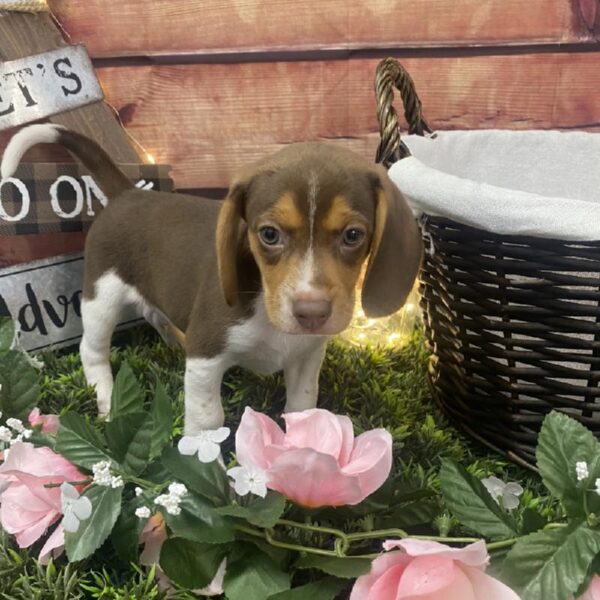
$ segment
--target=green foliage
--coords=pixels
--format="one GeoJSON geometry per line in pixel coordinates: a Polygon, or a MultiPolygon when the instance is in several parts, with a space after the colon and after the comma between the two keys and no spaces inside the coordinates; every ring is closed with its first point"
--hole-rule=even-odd
{"type": "Polygon", "coordinates": [[[108,453],[104,440],[100,433],[94,428],[81,416],[73,411],[61,416],[55,449],[59,453],[78,466],[89,469],[96,463],[100,461],[112,461],[111,457],[108,453]]]}
{"type": "Polygon", "coordinates": [[[15,328],[13,320],[9,317],[0,317],[0,353],[3,353],[9,350],[11,346],[15,336],[15,328]]]}
{"type": "Polygon", "coordinates": [[[554,411],[545,418],[539,437],[536,455],[539,470],[546,487],[561,500],[568,514],[573,517],[583,517],[587,514],[584,505],[584,495],[588,495],[588,509],[600,512],[600,498],[595,494],[591,495],[585,490],[592,487],[600,474],[600,444],[589,430],[575,420],[554,411]],[[589,478],[580,484],[577,480],[575,465],[579,461],[586,461],[589,467],[589,478]]]}
{"type": "Polygon", "coordinates": [[[144,397],[143,392],[137,379],[128,363],[124,362],[114,380],[111,402],[111,418],[116,419],[126,415],[140,413],[144,411],[143,401],[144,397]]]}
{"type": "Polygon", "coordinates": [[[25,421],[31,409],[36,405],[39,396],[38,373],[24,354],[16,350],[4,350],[0,356],[0,409],[5,417],[14,417],[25,421]]]}
{"type": "Polygon", "coordinates": [[[348,585],[346,581],[331,577],[323,579],[300,586],[293,589],[281,592],[274,595],[270,596],[268,600],[333,600],[337,597],[339,592],[343,590],[348,585]]]}
{"type": "Polygon", "coordinates": [[[238,505],[231,505],[218,508],[217,512],[222,515],[241,518],[256,526],[261,527],[270,528],[274,526],[282,515],[285,508],[285,498],[278,493],[270,490],[264,499],[259,497],[253,496],[244,506],[238,505]]]}
{"type": "Polygon", "coordinates": [[[569,526],[535,533],[519,540],[508,555],[505,565],[505,571],[511,582],[522,595],[522,600],[546,600],[550,589],[557,600],[566,600],[579,589],[595,556],[600,552],[600,531],[593,530],[585,523],[574,523],[569,526]]]}
{"type": "Polygon", "coordinates": [[[257,552],[255,548],[248,545],[240,555],[229,558],[223,585],[228,600],[265,600],[278,593],[290,589],[290,574],[284,571],[268,556],[261,552],[257,552]]]}
{"type": "Polygon", "coordinates": [[[122,467],[125,472],[135,476],[143,471],[149,460],[153,427],[152,416],[144,413],[128,413],[108,422],[105,429],[107,442],[111,453],[122,467]]]}
{"type": "Polygon", "coordinates": [[[299,560],[295,563],[295,567],[299,569],[317,569],[327,574],[342,578],[354,578],[369,573],[371,566],[371,562],[369,559],[348,557],[342,558],[314,555],[306,555],[299,558],[299,560]]]}
{"type": "MultiPolygon", "coordinates": [[[[148,455],[145,433],[141,452],[134,451],[134,463],[118,467],[154,483],[158,488],[173,480],[184,482],[192,493],[181,503],[199,502],[226,525],[210,544],[182,538],[173,538],[164,545],[161,563],[182,586],[175,598],[191,597],[184,591],[208,584],[225,553],[233,558],[226,582],[230,599],[255,597],[241,594],[247,588],[258,598],[290,599],[304,597],[290,589],[288,572],[294,552],[272,547],[263,539],[237,532],[232,542],[231,523],[244,520],[256,527],[270,527],[282,514],[299,516],[308,523],[343,527],[346,532],[418,526],[423,533],[436,534],[431,522],[448,508],[443,497],[438,496],[440,459],[447,458],[468,465],[469,473],[479,479],[493,474],[503,479],[521,480],[528,489],[523,497],[523,510],[515,511],[515,522],[534,523],[533,528],[561,514],[557,501],[541,495],[540,481],[496,456],[490,456],[464,439],[446,420],[431,399],[426,381],[427,357],[419,333],[408,347],[400,351],[380,348],[352,348],[337,342],[330,344],[320,380],[320,406],[351,416],[357,433],[383,425],[391,431],[394,441],[394,466],[389,486],[357,507],[317,511],[310,517],[271,492],[265,501],[255,498],[233,499],[228,478],[218,464],[204,465],[194,457],[184,457],[165,445],[182,431],[184,358],[179,350],[168,347],[146,328],[126,333],[127,346],[117,345],[110,358],[118,374],[113,399],[113,422],[101,427],[107,431],[107,439],[80,414],[96,415],[94,391],[86,385],[77,352],[46,355],[38,404],[44,413],[64,413],[57,449],[85,469],[102,459],[122,464],[131,444],[125,433],[134,430],[135,415],[144,413],[152,419],[142,427],[150,431],[148,455]],[[256,560],[252,577],[246,572],[256,560]],[[145,465],[156,456],[160,461],[145,465]]],[[[110,540],[94,558],[102,556],[103,565],[94,563],[92,573],[86,560],[70,568],[75,575],[77,593],[96,598],[154,598],[154,578],[132,570],[128,562],[137,560],[137,536],[145,521],[134,516],[135,507],[149,502],[133,497],[132,486],[123,490],[127,499],[110,540]]],[[[235,430],[246,404],[275,416],[282,410],[285,396],[282,376],[263,377],[235,368],[224,377],[223,394],[227,425],[235,430]]],[[[357,559],[341,559],[345,566],[338,565],[335,557],[317,557],[322,567],[311,565],[307,556],[307,566],[298,565],[293,585],[304,586],[303,593],[318,600],[332,598],[343,585],[349,586],[349,571],[359,574],[357,559]],[[321,572],[343,573],[347,574],[311,582],[321,572]]],[[[278,530],[277,539],[291,543],[310,543],[327,548],[328,538],[305,531],[278,530]]],[[[27,572],[27,579],[33,581],[32,561],[26,551],[17,551],[22,563],[14,567],[6,587],[1,580],[3,565],[0,559],[0,589],[13,589],[16,578],[27,572]]],[[[168,525],[189,537],[189,530],[209,531],[207,523],[189,525],[188,517],[198,515],[198,509],[183,510],[181,523],[167,515],[168,525]]],[[[233,436],[223,444],[225,460],[233,449],[233,436]]],[[[365,542],[365,554],[379,550],[365,542]]]]}
{"type": "Polygon", "coordinates": [[[448,507],[463,524],[481,535],[490,539],[504,539],[514,537],[517,533],[516,523],[511,515],[498,505],[480,481],[469,473],[461,466],[446,460],[442,464],[440,476],[442,491],[448,507]]]}
{"type": "Polygon", "coordinates": [[[228,547],[224,545],[210,544],[202,544],[181,538],[172,538],[165,541],[162,547],[160,557],[160,567],[171,580],[187,588],[194,589],[206,587],[213,579],[223,559],[228,554],[228,547]]]}
{"type": "Polygon", "coordinates": [[[222,543],[234,541],[234,530],[231,521],[218,513],[213,505],[202,496],[192,491],[185,495],[182,500],[180,506],[181,511],[179,515],[172,515],[163,509],[163,514],[168,525],[175,535],[197,542],[206,543],[222,543]]]}
{"type": "Polygon", "coordinates": [[[92,513],[89,519],[80,522],[79,530],[74,533],[65,532],[65,546],[68,558],[72,562],[80,561],[91,555],[100,547],[110,534],[121,510],[121,504],[122,488],[115,488],[93,485],[86,489],[82,495],[88,498],[92,504],[92,513]]]}
{"type": "Polygon", "coordinates": [[[196,456],[185,456],[180,454],[177,448],[166,448],[162,455],[162,462],[166,469],[177,479],[183,482],[188,488],[210,500],[216,506],[224,505],[229,502],[230,492],[230,486],[228,478],[222,467],[215,460],[211,463],[201,463],[196,456]]]}
{"type": "Polygon", "coordinates": [[[152,428],[150,454],[150,458],[155,458],[161,455],[162,450],[171,438],[173,426],[173,410],[170,399],[168,398],[167,393],[162,383],[158,382],[156,386],[151,410],[152,422],[152,428]]]}

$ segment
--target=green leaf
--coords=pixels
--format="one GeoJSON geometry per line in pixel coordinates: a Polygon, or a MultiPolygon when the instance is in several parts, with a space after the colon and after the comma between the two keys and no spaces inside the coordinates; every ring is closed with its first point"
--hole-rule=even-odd
{"type": "Polygon", "coordinates": [[[162,546],[160,556],[160,567],[171,580],[186,588],[193,589],[206,587],[211,583],[223,559],[228,554],[228,547],[214,544],[201,544],[184,539],[175,537],[166,540],[162,546]]]}
{"type": "Polygon", "coordinates": [[[38,373],[34,367],[30,365],[25,355],[17,350],[8,350],[1,355],[0,360],[0,409],[6,417],[14,417],[25,421],[31,409],[37,404],[39,394],[38,373]]]}
{"type": "Polygon", "coordinates": [[[521,592],[522,600],[547,600],[550,591],[553,598],[565,600],[578,590],[587,575],[588,569],[594,558],[600,551],[600,532],[592,530],[586,523],[574,523],[568,527],[548,530],[531,534],[519,540],[509,553],[504,566],[505,572],[513,586],[521,592]]]}
{"type": "Polygon", "coordinates": [[[135,497],[131,500],[123,503],[122,509],[112,531],[111,537],[111,541],[119,558],[126,564],[134,563],[137,564],[139,557],[139,537],[147,520],[138,518],[135,514],[135,510],[143,505],[143,499],[135,497]]]}
{"type": "Polygon", "coordinates": [[[144,411],[143,400],[143,392],[128,363],[123,362],[114,382],[111,400],[111,420],[129,414],[136,413],[140,413],[144,411]]]}
{"type": "Polygon", "coordinates": [[[242,557],[228,564],[223,585],[228,600],[265,600],[277,593],[290,589],[290,575],[281,569],[266,555],[252,547],[248,547],[248,551],[244,553],[242,557]]]}
{"type": "Polygon", "coordinates": [[[333,600],[337,597],[338,593],[348,585],[347,581],[331,577],[328,577],[323,579],[270,596],[268,600],[333,600]]]}
{"type": "Polygon", "coordinates": [[[440,474],[441,488],[448,507],[463,525],[490,539],[504,539],[513,537],[517,534],[515,521],[509,514],[498,505],[480,481],[468,473],[465,468],[450,461],[443,459],[440,474]]]}
{"type": "Polygon", "coordinates": [[[423,501],[414,502],[396,507],[392,513],[376,520],[378,529],[397,528],[406,528],[424,524],[429,524],[440,512],[440,506],[438,501],[434,500],[421,500],[423,501]]]}
{"type": "Polygon", "coordinates": [[[523,535],[527,535],[535,532],[543,528],[547,523],[546,519],[545,519],[536,511],[530,508],[526,508],[523,512],[522,518],[522,522],[520,534],[523,535]]]}
{"type": "Polygon", "coordinates": [[[218,513],[214,507],[203,497],[193,492],[188,492],[182,499],[180,504],[181,512],[178,516],[170,514],[165,510],[162,511],[168,525],[176,535],[189,540],[202,543],[223,543],[233,541],[235,537],[232,523],[218,513]]]}
{"type": "Polygon", "coordinates": [[[156,387],[152,404],[152,417],[153,425],[151,439],[150,457],[154,458],[160,455],[164,447],[171,439],[173,424],[173,412],[171,403],[166,393],[164,386],[159,382],[156,387]]]}
{"type": "Polygon", "coordinates": [[[241,518],[259,527],[269,528],[274,527],[284,510],[286,502],[284,497],[280,494],[273,491],[269,491],[264,499],[256,496],[251,498],[246,506],[232,505],[221,507],[217,509],[218,514],[241,518]]]}
{"type": "Polygon", "coordinates": [[[217,461],[207,464],[200,462],[196,456],[182,456],[176,448],[166,448],[162,455],[162,463],[174,477],[182,482],[190,489],[205,497],[218,506],[229,503],[229,481],[224,469],[217,461]]]}
{"type": "Polygon", "coordinates": [[[114,419],[106,424],[106,436],[109,448],[115,458],[127,472],[134,476],[141,473],[147,465],[149,458],[152,430],[152,416],[142,413],[128,414],[114,419]]]}
{"type": "Polygon", "coordinates": [[[0,353],[5,352],[9,350],[11,346],[15,336],[15,328],[13,320],[9,317],[0,317],[0,353]]]}
{"type": "Polygon", "coordinates": [[[79,561],[91,555],[100,547],[110,534],[121,510],[121,504],[122,488],[115,488],[93,485],[86,489],[82,495],[89,498],[92,504],[92,513],[89,519],[80,522],[79,530],[74,533],[65,532],[65,547],[70,562],[79,561]]]}
{"type": "MultiPolygon", "coordinates": [[[[573,419],[561,413],[553,412],[545,417],[539,436],[536,453],[537,465],[545,485],[554,495],[561,499],[568,514],[574,517],[585,517],[583,498],[585,488],[592,488],[596,479],[600,476],[600,444],[589,430],[573,419]],[[577,461],[587,461],[589,469],[588,481],[577,482],[576,467],[577,461]]],[[[590,502],[589,509],[595,512],[600,509],[600,498],[591,493],[587,498],[590,502]]]]}
{"type": "Polygon", "coordinates": [[[344,578],[355,578],[370,572],[371,567],[371,563],[370,559],[347,557],[343,558],[322,556],[313,554],[308,554],[299,558],[295,565],[298,569],[316,569],[333,576],[344,578]]]}
{"type": "Polygon", "coordinates": [[[77,413],[70,412],[60,417],[60,423],[55,448],[56,452],[60,454],[78,466],[90,469],[96,463],[100,461],[108,461],[112,460],[107,452],[100,434],[77,413]]]}

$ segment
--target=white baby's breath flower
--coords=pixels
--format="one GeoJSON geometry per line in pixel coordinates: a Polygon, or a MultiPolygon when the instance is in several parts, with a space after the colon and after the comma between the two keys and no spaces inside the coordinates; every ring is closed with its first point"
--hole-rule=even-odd
{"type": "Polygon", "coordinates": [[[234,481],[234,489],[238,495],[243,496],[251,493],[264,498],[267,493],[267,486],[268,478],[265,472],[253,466],[247,466],[245,467],[239,466],[228,469],[227,473],[234,481]]]}
{"type": "Polygon", "coordinates": [[[188,490],[184,484],[175,482],[169,485],[168,490],[171,495],[176,497],[181,498],[188,493],[188,490]]]}
{"type": "Polygon", "coordinates": [[[113,488],[119,488],[124,486],[124,484],[123,480],[121,476],[113,476],[111,477],[110,486],[113,488]]]}
{"type": "Polygon", "coordinates": [[[587,462],[583,461],[578,461],[576,464],[576,472],[577,480],[580,481],[587,479],[589,476],[589,471],[587,462]]]}
{"type": "Polygon", "coordinates": [[[122,487],[123,481],[120,476],[117,477],[112,475],[111,470],[111,465],[109,461],[100,461],[92,466],[93,478],[93,483],[100,486],[117,488],[115,487],[122,487]]]}
{"type": "Polygon", "coordinates": [[[150,508],[144,506],[136,509],[135,514],[138,518],[142,519],[144,518],[148,518],[152,515],[151,514],[150,508]]]}
{"type": "Polygon", "coordinates": [[[4,426],[0,426],[0,441],[8,443],[12,441],[12,433],[10,429],[8,427],[4,426]]]}
{"type": "Polygon", "coordinates": [[[597,478],[595,482],[595,490],[598,495],[600,495],[600,478],[597,478]]]}
{"type": "Polygon", "coordinates": [[[519,496],[524,492],[523,488],[518,483],[510,482],[506,483],[496,477],[491,477],[482,479],[482,482],[494,500],[506,509],[511,510],[515,508],[519,505],[519,496]]]}
{"type": "Polygon", "coordinates": [[[135,492],[136,497],[139,497],[143,492],[142,488],[138,486],[136,486],[134,490],[135,492]]]}
{"type": "Polygon", "coordinates": [[[25,429],[21,434],[24,439],[30,439],[33,433],[34,432],[30,429],[25,429]]]}
{"type": "Polygon", "coordinates": [[[23,424],[21,420],[16,418],[10,418],[6,420],[6,424],[12,429],[18,433],[22,433],[25,429],[23,424]]]}
{"type": "Polygon", "coordinates": [[[197,454],[199,460],[204,463],[209,463],[215,461],[220,455],[220,444],[230,435],[230,429],[226,427],[222,427],[215,430],[206,430],[201,432],[195,436],[186,436],[182,437],[178,444],[179,452],[184,455],[192,455],[197,454]]]}
{"type": "Polygon", "coordinates": [[[180,483],[175,482],[170,484],[168,488],[168,493],[160,495],[154,500],[155,504],[163,506],[169,514],[175,515],[179,515],[181,512],[180,504],[182,499],[188,492],[186,486],[180,483]]]}
{"type": "Polygon", "coordinates": [[[63,515],[63,519],[62,524],[65,531],[73,533],[78,531],[81,521],[88,519],[92,513],[92,504],[88,497],[82,497],[74,486],[66,482],[60,485],[61,497],[61,503],[63,515]]]}

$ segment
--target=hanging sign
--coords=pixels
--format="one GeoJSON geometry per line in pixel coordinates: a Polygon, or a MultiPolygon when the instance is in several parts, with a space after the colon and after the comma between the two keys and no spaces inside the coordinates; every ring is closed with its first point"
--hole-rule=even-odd
{"type": "Polygon", "coordinates": [[[0,130],[31,122],[52,115],[86,105],[103,99],[103,93],[84,45],[73,45],[11,61],[0,63],[0,130]]]}
{"type": "MultiPolygon", "coordinates": [[[[34,351],[71,345],[80,341],[82,331],[81,314],[81,289],[83,277],[83,255],[79,253],[74,255],[55,257],[39,260],[23,265],[0,269],[0,316],[9,316],[14,320],[20,332],[20,344],[25,350],[34,351]]],[[[141,322],[141,313],[132,307],[123,315],[119,328],[141,322]]]]}

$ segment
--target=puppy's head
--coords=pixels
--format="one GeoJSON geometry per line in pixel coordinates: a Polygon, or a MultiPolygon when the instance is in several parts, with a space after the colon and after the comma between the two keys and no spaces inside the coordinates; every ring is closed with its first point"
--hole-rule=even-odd
{"type": "Polygon", "coordinates": [[[237,257],[239,244],[247,244],[260,271],[267,313],[272,324],[284,332],[329,335],[341,332],[350,322],[354,305],[354,291],[363,263],[367,261],[362,292],[362,306],[367,316],[378,317],[393,313],[404,303],[413,285],[421,260],[421,240],[417,225],[404,199],[389,179],[384,169],[373,165],[355,153],[326,144],[306,143],[291,145],[268,158],[246,168],[236,177],[220,213],[217,232],[217,253],[220,278],[225,297],[229,305],[237,303],[240,278],[237,257]]]}

